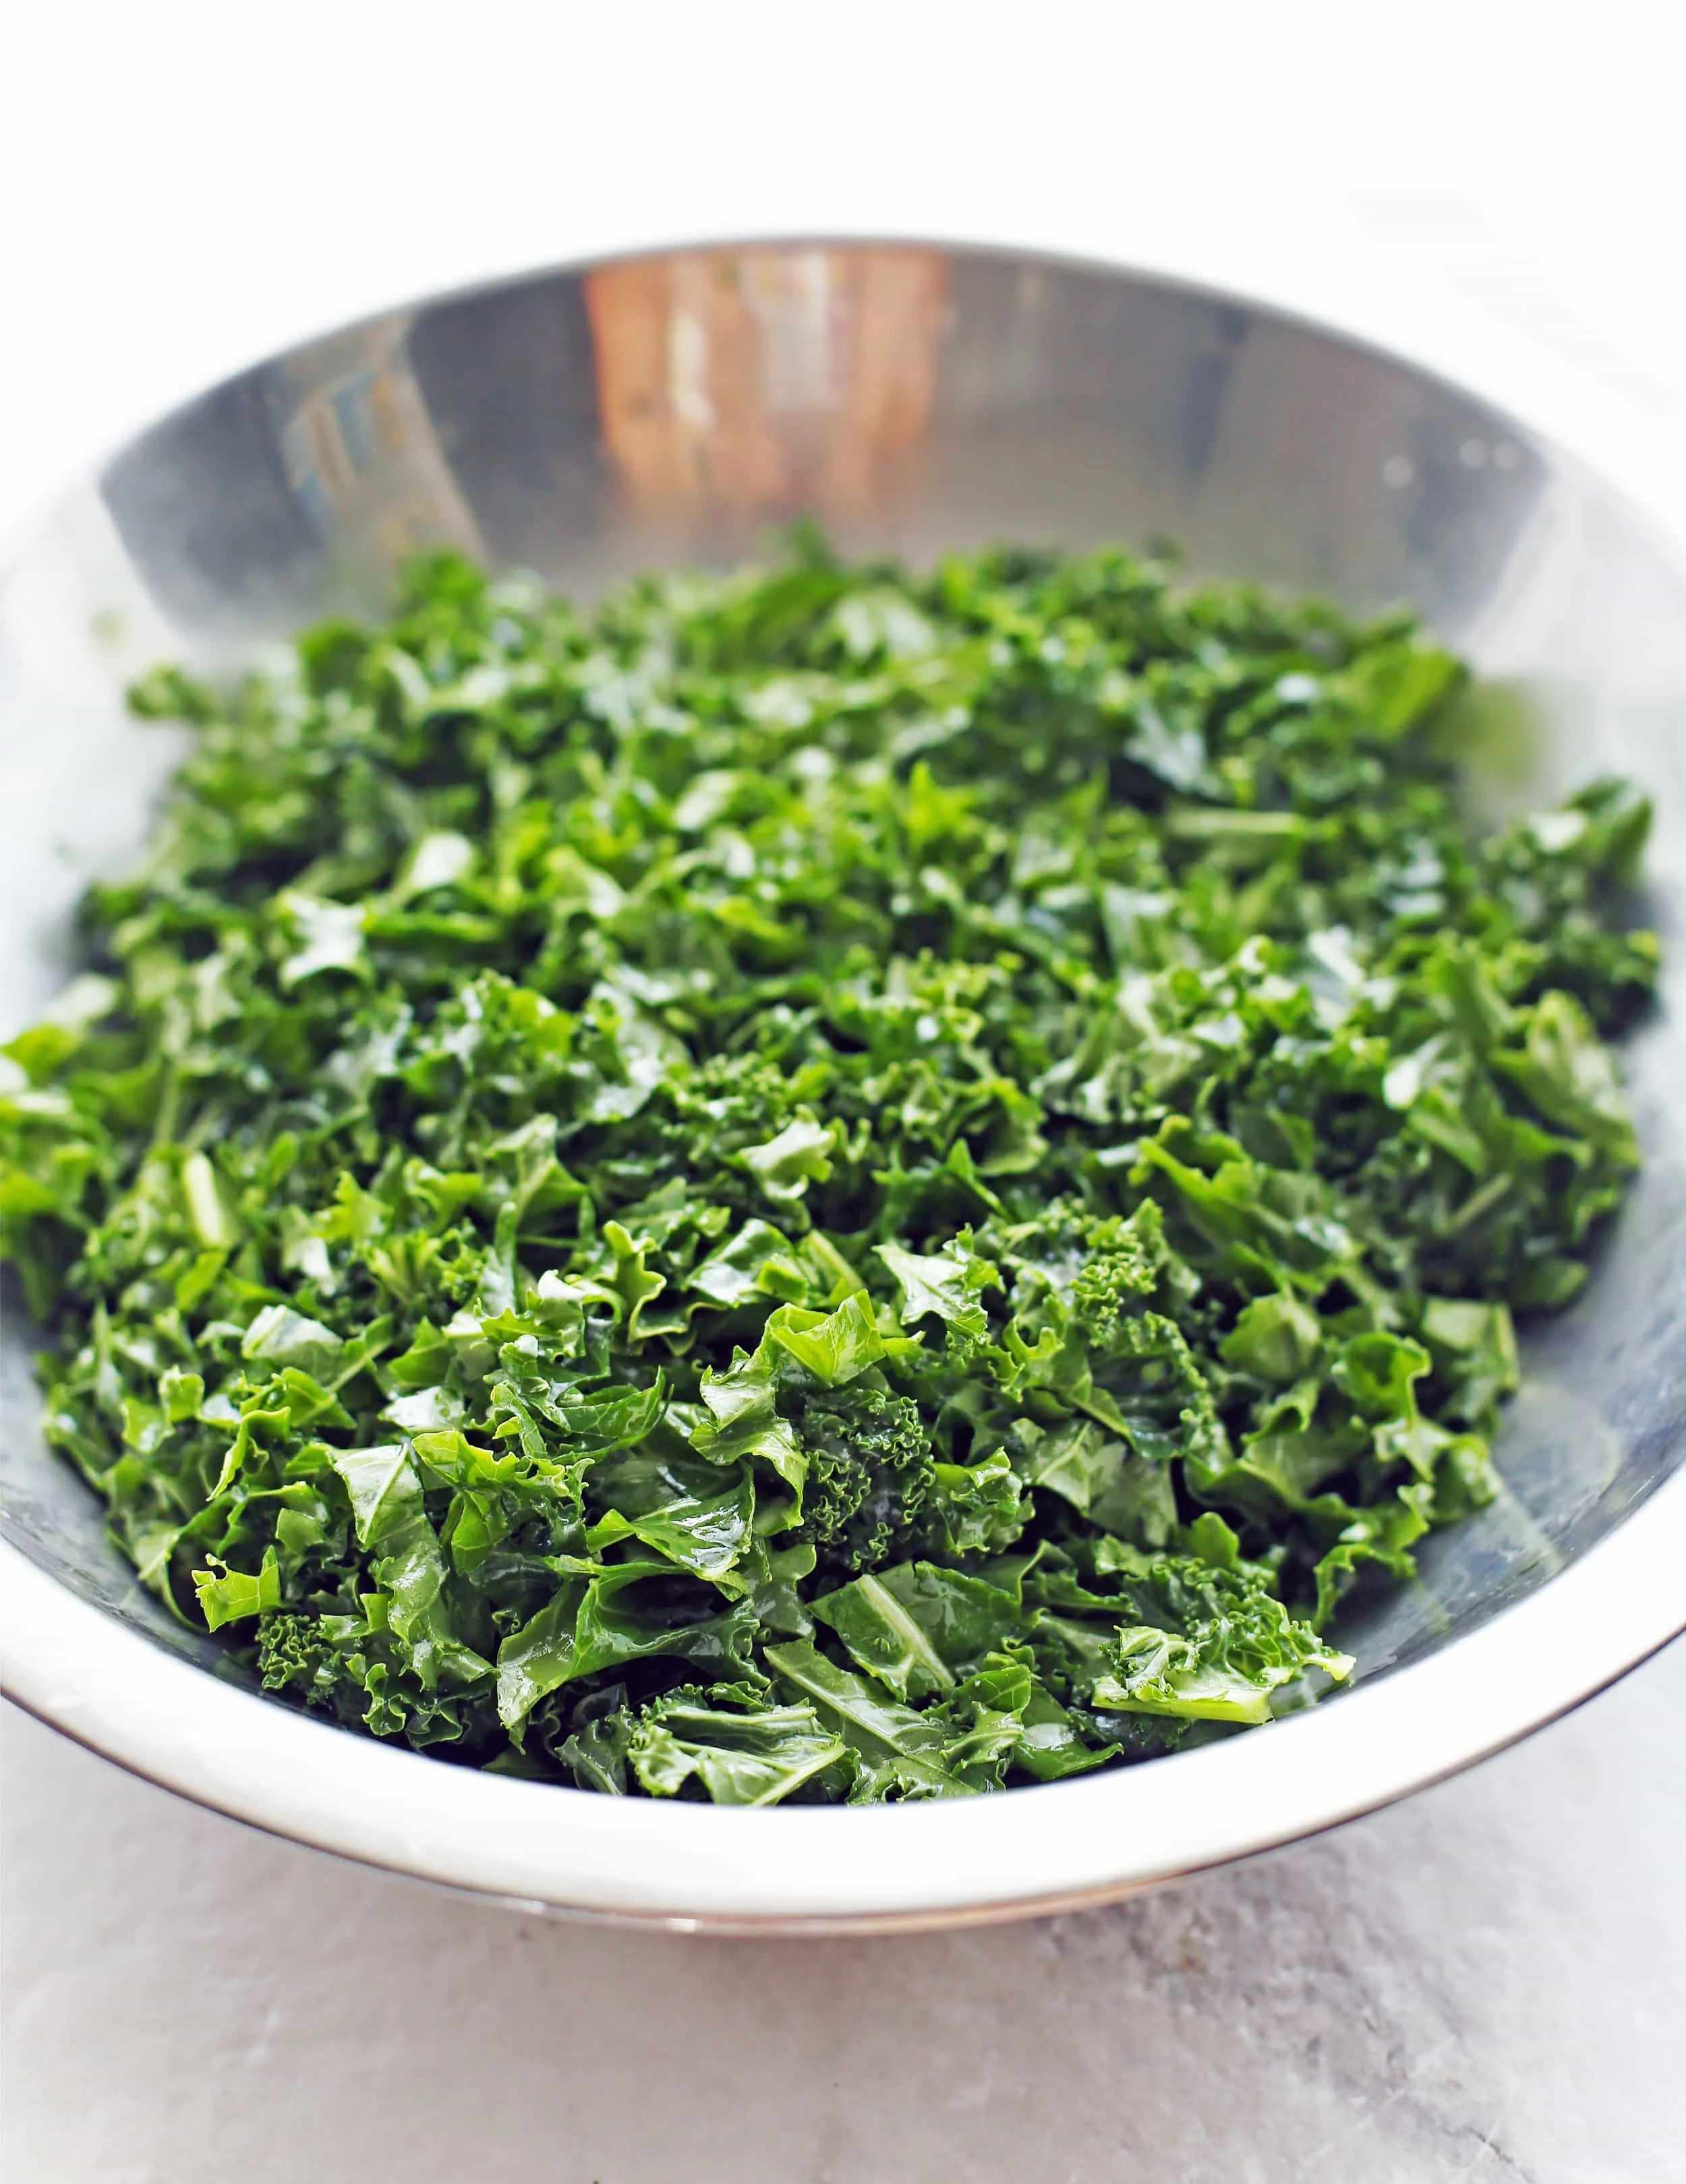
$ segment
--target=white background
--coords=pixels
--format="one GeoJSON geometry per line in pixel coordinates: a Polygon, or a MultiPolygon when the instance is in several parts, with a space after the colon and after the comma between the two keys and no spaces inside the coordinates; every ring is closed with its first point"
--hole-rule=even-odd
{"type": "MultiPolygon", "coordinates": [[[[1345,1835],[1111,1914],[995,1935],[863,1944],[702,1945],[534,1924],[270,1845],[128,1781],[13,1715],[6,1722],[7,2184],[305,2184],[517,2176],[571,2184],[1110,2177],[1191,2184],[1532,2179],[1547,2184],[1675,2184],[1686,2176],[1685,1661],[1679,1650],[1527,1749],[1345,1835]]],[[[352,0],[59,3],[6,14],[0,55],[0,536],[73,465],[185,393],[300,334],[419,291],[600,248],[713,233],[871,229],[1058,243],[1257,290],[1373,326],[1464,320],[1516,383],[1594,386],[1641,462],[1686,481],[1686,135],[1666,6],[1291,1],[1025,7],[1000,0],[574,6],[352,0]]]]}

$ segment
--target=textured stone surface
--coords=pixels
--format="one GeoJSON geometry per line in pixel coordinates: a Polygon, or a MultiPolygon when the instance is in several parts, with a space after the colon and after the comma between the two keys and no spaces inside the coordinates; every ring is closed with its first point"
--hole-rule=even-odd
{"type": "Polygon", "coordinates": [[[1176,2184],[1681,2184],[1686,2172],[1686,1644],[1566,1721],[1472,1774],[1332,1836],[1106,1912],[993,1930],[897,1939],[756,1943],[623,1934],[529,1918],[342,1865],[246,1831],[132,1780],[9,1710],[4,1720],[5,2177],[30,2184],[323,2184],[518,2177],[558,2184],[953,2184],[965,2178],[1176,2184]]]}

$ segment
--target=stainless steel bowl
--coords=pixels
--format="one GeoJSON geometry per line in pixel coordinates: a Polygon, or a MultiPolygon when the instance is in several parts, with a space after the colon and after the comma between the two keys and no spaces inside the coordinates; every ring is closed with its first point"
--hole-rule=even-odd
{"type": "Polygon", "coordinates": [[[1671,945],[1662,1010],[1627,1056],[1648,1168],[1582,1302],[1536,1339],[1497,1454],[1509,1490],[1482,1516],[1429,1544],[1418,1585],[1399,1591],[1343,1634],[1362,1668],[1356,1687],[1303,1717],[1150,1765],[991,1798],[870,1810],[734,1811],[604,1797],[470,1772],[343,1733],[241,1688],[207,1641],[168,1619],[108,1547],[92,1497],[43,1451],[16,1312],[3,1345],[5,1686],[22,1704],[112,1758],[231,1814],[345,1855],[527,1903],[717,1930],[921,1925],[1093,1902],[1328,1825],[1447,1774],[1574,1705],[1686,1625],[1686,552],[1562,442],[1417,367],[1254,304],[1087,265],[917,244],[778,244],[704,248],[559,271],[420,304],[303,344],[168,416],[65,493],[24,541],[0,596],[0,1025],[9,1030],[48,999],[66,967],[69,911],[85,880],[132,854],[175,742],[122,715],[125,675],[165,655],[228,663],[331,605],[376,604],[395,560],[440,542],[587,590],[648,564],[729,563],[791,516],[816,515],[844,547],[919,556],[981,539],[1181,541],[1194,570],[1247,574],[1364,605],[1409,598],[1484,671],[1487,695],[1468,727],[1472,793],[1498,808],[1618,768],[1654,792],[1653,913],[1671,945]]]}

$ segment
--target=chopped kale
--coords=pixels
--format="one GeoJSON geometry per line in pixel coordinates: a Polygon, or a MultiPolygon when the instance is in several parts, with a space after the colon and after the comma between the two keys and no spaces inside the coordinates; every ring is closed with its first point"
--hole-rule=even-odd
{"type": "Polygon", "coordinates": [[[1483,840],[1461,822],[1444,725],[1463,671],[1398,614],[1366,623],[1242,587],[1188,587],[1125,553],[954,556],[927,575],[839,563],[810,538],[776,570],[641,581],[590,612],[448,558],[418,565],[387,627],[324,626],[299,641],[293,672],[219,692],[166,669],[134,691],[136,711],[189,723],[195,740],[142,869],[89,898],[87,968],[0,1066],[0,1240],[41,1327],[47,1437],[105,1498],[114,1537],[161,1601],[228,1639],[265,1690],[458,1760],[615,1792],[745,1803],[970,1794],[1138,1759],[1304,1702],[1351,1670],[1327,1630],[1349,1587],[1408,1576],[1415,1542],[1492,1497],[1489,1438],[1518,1374],[1512,1315],[1567,1303],[1639,1158],[1611,1047],[1653,988],[1656,943],[1623,919],[1650,815],[1633,788],[1606,781],[1483,840]]]}

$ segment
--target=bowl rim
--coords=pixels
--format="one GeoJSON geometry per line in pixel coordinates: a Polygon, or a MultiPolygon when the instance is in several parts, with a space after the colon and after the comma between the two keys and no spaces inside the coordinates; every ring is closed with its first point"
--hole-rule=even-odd
{"type": "Polygon", "coordinates": [[[216,1677],[76,1596],[7,1542],[0,1542],[0,1652],[6,1696],[49,1725],[141,1777],[259,1830],[361,1863],[518,1906],[681,1931],[798,1935],[981,1924],[1084,1908],[1326,1830],[1444,1780],[1573,1709],[1665,1646],[1686,1625],[1686,1470],[1566,1568],[1444,1649],[1267,1729],[1129,1768],[988,1797],[869,1808],[793,1807],[762,1810],[631,1798],[485,1774],[348,1732],[216,1677]]]}
{"type": "MultiPolygon", "coordinates": [[[[615,1798],[472,1770],[347,1732],[208,1673],[77,1594],[8,1541],[0,1540],[0,1691],[44,1722],[144,1778],[255,1827],[350,1859],[537,1909],[687,1930],[766,1934],[901,1930],[988,1921],[1086,1907],[1323,1830],[1440,1780],[1572,1709],[1686,1630],[1686,1469],[1683,1468],[1572,1563],[1438,1652],[1259,1732],[1153,1762],[993,1797],[866,1808],[725,1809],[687,1802],[615,1798]]],[[[1686,515],[1645,468],[1628,425],[1590,385],[1533,386],[1523,407],[1504,392],[1504,341],[1484,345],[1455,312],[1430,313],[1404,342],[1260,294],[1093,254],[893,232],[707,237],[574,259],[394,303],[297,344],[388,315],[615,264],[721,250],[917,248],[1078,271],[1237,306],[1475,397],[1585,469],[1625,500],[1678,567],[1686,566],[1686,515]]],[[[4,543],[0,582],[49,511],[36,509],[4,543]]]]}

